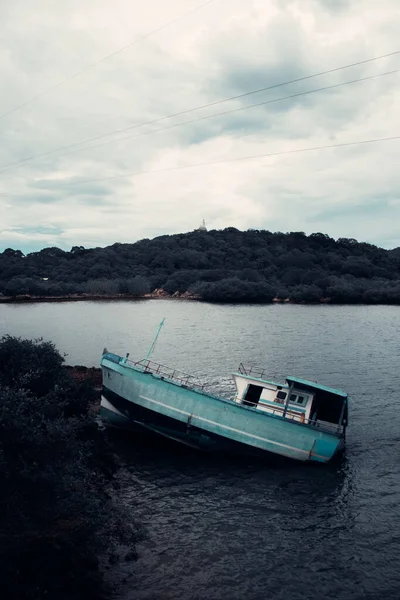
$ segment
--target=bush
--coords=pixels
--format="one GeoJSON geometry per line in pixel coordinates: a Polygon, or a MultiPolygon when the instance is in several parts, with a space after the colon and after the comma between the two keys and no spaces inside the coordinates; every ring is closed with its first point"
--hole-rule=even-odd
{"type": "Polygon", "coordinates": [[[298,302],[319,302],[323,295],[322,290],[318,286],[314,285],[301,285],[297,286],[290,291],[289,297],[291,301],[298,302]]]}
{"type": "Polygon", "coordinates": [[[89,280],[86,284],[86,289],[87,293],[97,295],[111,295],[118,294],[119,290],[118,282],[112,280],[104,279],[98,279],[96,280],[89,280]]]}
{"type": "Polygon", "coordinates": [[[6,336],[0,340],[0,560],[2,570],[0,593],[3,598],[23,600],[101,598],[105,590],[99,567],[99,558],[112,551],[116,543],[134,544],[138,534],[131,520],[113,500],[109,476],[116,467],[104,438],[91,417],[89,410],[94,395],[90,387],[76,383],[62,367],[63,359],[50,342],[23,340],[6,336]]]}
{"type": "Polygon", "coordinates": [[[133,295],[136,296],[141,296],[150,292],[150,286],[148,280],[144,277],[140,275],[135,276],[135,277],[119,281],[119,289],[120,293],[133,295]]]}
{"type": "Polygon", "coordinates": [[[63,376],[63,371],[62,367],[64,360],[52,343],[41,340],[24,340],[10,336],[5,336],[0,339],[0,386],[25,390],[40,399],[51,391],[63,376]]]}
{"type": "Polygon", "coordinates": [[[274,296],[274,290],[268,284],[261,282],[244,281],[237,278],[230,278],[215,282],[198,282],[191,290],[205,300],[216,302],[271,302],[274,296]]]}

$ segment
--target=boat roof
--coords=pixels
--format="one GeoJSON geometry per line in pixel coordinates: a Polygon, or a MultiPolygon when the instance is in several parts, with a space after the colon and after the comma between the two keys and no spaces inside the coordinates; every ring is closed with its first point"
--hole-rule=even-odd
{"type": "Polygon", "coordinates": [[[234,372],[231,374],[235,377],[241,378],[248,379],[252,381],[257,381],[261,383],[265,383],[274,386],[282,388],[288,388],[288,385],[269,380],[251,375],[244,374],[240,372],[234,372]]]}
{"type": "Polygon", "coordinates": [[[347,394],[343,391],[314,382],[300,378],[296,377],[288,376],[286,379],[288,383],[298,384],[301,385],[318,390],[324,391],[347,399],[347,394]]]}
{"type": "Polygon", "coordinates": [[[286,384],[279,383],[259,377],[255,377],[251,375],[247,375],[240,373],[233,373],[234,376],[272,385],[283,389],[287,389],[290,384],[297,384],[301,386],[317,390],[324,391],[331,394],[344,398],[348,397],[347,393],[337,389],[317,383],[317,382],[304,379],[292,376],[286,376],[286,384]]]}

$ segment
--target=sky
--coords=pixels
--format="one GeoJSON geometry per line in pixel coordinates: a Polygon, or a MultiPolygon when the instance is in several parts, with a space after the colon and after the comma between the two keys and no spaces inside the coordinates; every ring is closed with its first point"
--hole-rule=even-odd
{"type": "Polygon", "coordinates": [[[384,58],[254,94],[250,92],[399,51],[400,1],[388,0],[211,0],[159,0],[93,0],[60,2],[56,0],[0,0],[0,78],[0,251],[10,247],[29,252],[53,245],[68,250],[76,244],[91,248],[196,229],[204,218],[209,229],[232,227],[285,231],[324,232],[335,238],[351,237],[387,248],[400,247],[400,139],[307,151],[312,148],[400,136],[400,54],[384,58]],[[367,80],[314,92],[318,89],[373,76],[367,80]],[[245,94],[241,99],[219,101],[245,94]]]}

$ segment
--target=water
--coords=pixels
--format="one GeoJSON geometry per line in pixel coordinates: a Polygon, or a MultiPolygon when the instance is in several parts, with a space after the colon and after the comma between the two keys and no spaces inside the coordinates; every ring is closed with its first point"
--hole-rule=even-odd
{"type": "Polygon", "coordinates": [[[113,567],[112,577],[120,582],[117,597],[125,600],[282,599],[397,600],[400,596],[400,389],[399,374],[400,307],[380,306],[216,306],[198,303],[159,300],[132,302],[0,305],[0,333],[52,339],[71,364],[97,365],[103,348],[122,353],[130,351],[133,358],[143,358],[162,316],[168,317],[153,359],[195,374],[209,383],[211,389],[231,394],[229,374],[241,360],[266,366],[271,376],[279,379],[288,374],[306,377],[344,389],[351,395],[350,421],[345,459],[335,466],[262,464],[246,460],[220,459],[163,444],[120,441],[120,454],[126,465],[120,475],[120,498],[147,530],[147,539],[139,546],[140,560],[113,567]]]}

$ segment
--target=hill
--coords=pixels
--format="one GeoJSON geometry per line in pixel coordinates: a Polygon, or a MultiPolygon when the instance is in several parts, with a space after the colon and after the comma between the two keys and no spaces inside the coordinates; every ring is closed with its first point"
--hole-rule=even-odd
{"type": "Polygon", "coordinates": [[[88,249],[78,245],[67,251],[54,247],[25,255],[20,250],[6,249],[0,256],[0,291],[5,297],[27,294],[37,296],[64,296],[72,294],[94,294],[105,295],[126,294],[140,296],[160,287],[169,294],[191,292],[203,300],[226,302],[270,302],[273,298],[288,299],[297,302],[316,302],[328,299],[333,302],[358,303],[385,303],[400,304],[400,248],[387,250],[348,238],[332,239],[327,234],[315,233],[308,236],[302,232],[274,233],[264,230],[239,231],[233,227],[222,230],[201,231],[144,239],[132,244],[116,243],[108,247],[88,249]]]}

